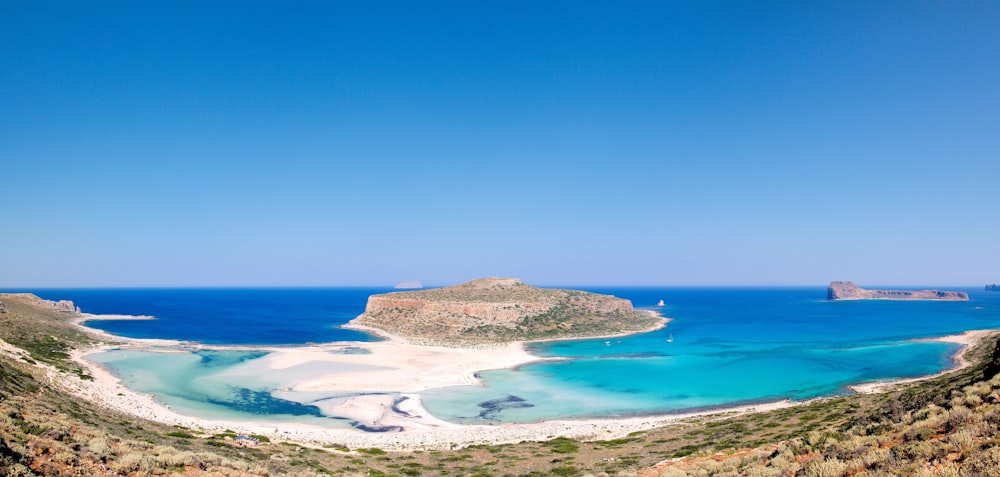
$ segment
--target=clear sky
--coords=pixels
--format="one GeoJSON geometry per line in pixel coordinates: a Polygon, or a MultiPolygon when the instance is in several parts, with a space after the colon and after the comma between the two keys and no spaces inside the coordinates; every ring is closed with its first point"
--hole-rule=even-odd
{"type": "Polygon", "coordinates": [[[482,276],[514,276],[536,285],[824,285],[832,279],[871,285],[980,285],[1000,280],[1000,3],[983,1],[563,2],[99,2],[2,1],[0,16],[0,287],[390,285],[409,279],[442,286],[482,276]]]}

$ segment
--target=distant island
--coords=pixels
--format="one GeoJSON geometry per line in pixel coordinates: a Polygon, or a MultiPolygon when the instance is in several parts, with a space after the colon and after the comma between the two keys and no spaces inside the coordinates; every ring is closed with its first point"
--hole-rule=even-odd
{"type": "Polygon", "coordinates": [[[402,282],[398,284],[393,287],[395,289],[419,289],[423,288],[422,282],[416,281],[405,281],[407,282],[402,282]]]}
{"type": "Polygon", "coordinates": [[[647,331],[662,327],[665,320],[654,313],[634,310],[630,301],[612,296],[574,290],[532,287],[515,278],[481,278],[455,286],[426,290],[388,293],[370,296],[364,313],[348,323],[348,327],[379,331],[417,343],[457,346],[552,339],[602,337],[647,331]]]}
{"type": "Polygon", "coordinates": [[[991,284],[993,285],[986,285],[985,288],[986,291],[1000,291],[1000,285],[996,284],[991,284]]]}
{"type": "Polygon", "coordinates": [[[904,290],[870,290],[861,288],[849,281],[832,281],[828,288],[828,300],[930,300],[953,301],[965,301],[969,299],[968,294],[964,292],[929,290],[918,291],[904,290]]]}

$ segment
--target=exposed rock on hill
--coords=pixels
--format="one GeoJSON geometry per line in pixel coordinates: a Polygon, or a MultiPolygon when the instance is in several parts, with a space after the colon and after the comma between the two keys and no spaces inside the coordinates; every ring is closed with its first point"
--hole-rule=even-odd
{"type": "Polygon", "coordinates": [[[612,296],[573,290],[531,287],[514,278],[482,278],[451,287],[407,292],[393,292],[369,297],[365,312],[350,322],[349,326],[370,327],[420,343],[458,345],[563,338],[577,338],[606,336],[654,329],[665,321],[652,313],[634,311],[630,301],[612,296]]]}
{"type": "Polygon", "coordinates": [[[969,299],[968,294],[963,292],[928,290],[919,291],[903,290],[870,290],[861,288],[849,281],[832,281],[828,288],[828,299],[833,300],[932,300],[965,301],[969,299]]]}
{"type": "Polygon", "coordinates": [[[72,301],[68,300],[63,300],[55,301],[43,299],[33,294],[27,293],[13,293],[9,294],[5,294],[5,296],[11,299],[23,300],[25,303],[43,308],[74,313],[80,313],[79,307],[76,307],[72,301]]]}

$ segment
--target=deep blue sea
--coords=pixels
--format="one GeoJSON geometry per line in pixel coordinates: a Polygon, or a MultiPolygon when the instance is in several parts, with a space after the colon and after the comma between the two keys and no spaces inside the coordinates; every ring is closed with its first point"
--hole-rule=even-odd
{"type": "MultiPolygon", "coordinates": [[[[530,422],[544,419],[665,413],[779,399],[801,399],[847,393],[847,384],[928,375],[949,367],[957,345],[941,343],[913,343],[912,339],[956,334],[966,330],[1000,328],[1000,293],[969,287],[969,302],[826,301],[826,288],[611,288],[575,287],[630,299],[637,308],[657,309],[672,320],[664,330],[621,338],[530,344],[529,349],[536,354],[570,359],[527,365],[518,369],[482,372],[484,385],[441,388],[422,392],[426,408],[435,415],[456,422],[530,422]],[[654,306],[662,298],[667,306],[654,306]]],[[[156,321],[93,321],[88,325],[124,336],[188,340],[214,344],[300,344],[313,342],[374,340],[370,335],[337,328],[362,312],[369,294],[391,291],[386,288],[309,288],[301,289],[61,289],[27,290],[49,299],[71,299],[87,313],[153,315],[156,321]]],[[[147,356],[133,353],[129,355],[109,354],[99,359],[138,391],[149,392],[180,410],[209,417],[272,417],[277,420],[326,418],[307,402],[292,402],[276,397],[277,383],[264,380],[229,382],[219,388],[218,371],[258,357],[260,352],[204,352],[192,355],[147,356]],[[199,377],[212,384],[198,387],[199,377]]]]}
{"type": "Polygon", "coordinates": [[[135,338],[154,338],[193,341],[209,344],[297,344],[342,341],[369,341],[378,339],[370,335],[338,327],[364,312],[368,295],[393,291],[388,288],[244,288],[104,289],[60,289],[26,290],[47,299],[70,299],[86,313],[99,314],[150,315],[157,319],[149,321],[90,321],[88,325],[114,334],[135,338]]]}

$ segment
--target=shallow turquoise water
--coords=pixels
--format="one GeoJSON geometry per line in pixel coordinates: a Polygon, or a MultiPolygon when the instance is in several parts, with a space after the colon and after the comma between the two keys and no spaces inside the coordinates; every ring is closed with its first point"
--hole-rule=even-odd
{"type": "MultiPolygon", "coordinates": [[[[674,320],[662,331],[621,338],[532,344],[529,348],[536,354],[570,359],[482,373],[484,386],[433,389],[423,393],[425,406],[436,416],[459,422],[529,422],[543,419],[664,413],[778,399],[801,399],[846,393],[846,384],[928,375],[949,367],[957,345],[941,343],[913,343],[910,339],[955,334],[966,330],[1000,328],[1000,293],[970,290],[970,302],[827,302],[823,288],[767,289],[690,288],[686,289],[621,288],[592,290],[629,298],[638,307],[651,307],[661,298],[669,304],[660,310],[674,320]]],[[[178,411],[198,416],[305,421],[340,426],[351,424],[343,419],[323,415],[312,404],[331,395],[294,395],[274,391],[288,384],[295,373],[317,372],[306,368],[281,375],[246,371],[261,354],[248,352],[146,353],[119,351],[97,357],[137,390],[152,393],[178,411]]],[[[363,308],[363,304],[337,304],[343,308],[363,308]]],[[[337,323],[318,322],[314,325],[328,327],[337,323]]],[[[167,333],[150,337],[173,338],[167,333]]],[[[218,343],[219,331],[210,334],[218,343]]]]}
{"type": "Polygon", "coordinates": [[[662,312],[674,320],[662,331],[622,338],[533,344],[529,347],[535,354],[572,359],[525,366],[516,370],[482,372],[485,386],[443,388],[424,392],[424,402],[429,411],[443,418],[460,422],[528,422],[558,417],[613,416],[675,412],[787,398],[797,400],[847,393],[846,384],[930,375],[950,367],[958,345],[937,342],[915,343],[911,339],[955,334],[970,329],[1000,328],[1000,294],[971,290],[971,302],[900,302],[880,301],[828,302],[823,289],[672,289],[594,290],[621,294],[640,306],[651,306],[662,297],[669,304],[662,312]]]}
{"type": "Polygon", "coordinates": [[[280,399],[274,396],[275,391],[288,385],[299,376],[294,370],[279,372],[262,372],[257,361],[268,353],[253,351],[223,351],[173,352],[117,350],[89,355],[88,359],[104,365],[121,378],[128,387],[139,392],[155,394],[156,399],[182,414],[208,418],[250,421],[263,420],[282,422],[292,421],[339,427],[349,427],[349,421],[323,415],[317,407],[309,404],[312,401],[337,396],[333,394],[315,394],[301,400],[280,399]]]}

